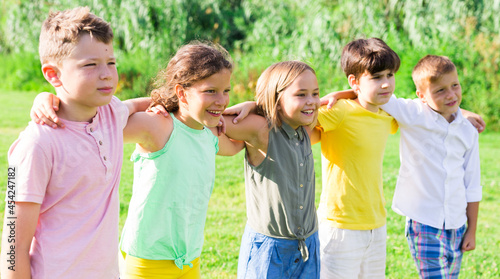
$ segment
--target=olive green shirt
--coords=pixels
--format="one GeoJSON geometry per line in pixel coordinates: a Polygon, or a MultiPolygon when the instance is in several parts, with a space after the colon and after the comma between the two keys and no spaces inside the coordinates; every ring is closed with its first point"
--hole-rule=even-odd
{"type": "Polygon", "coordinates": [[[270,130],[266,159],[259,165],[253,167],[248,161],[248,153],[245,158],[245,181],[248,224],[257,232],[271,237],[290,239],[297,239],[305,262],[309,256],[304,240],[318,230],[318,224],[315,205],[315,178],[314,163],[310,140],[306,131],[301,127],[295,130],[284,122],[280,128],[270,130]]]}

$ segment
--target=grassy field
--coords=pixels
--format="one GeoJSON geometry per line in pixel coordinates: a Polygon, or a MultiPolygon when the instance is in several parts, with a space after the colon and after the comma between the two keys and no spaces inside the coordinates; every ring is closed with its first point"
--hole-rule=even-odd
{"type": "MultiPolygon", "coordinates": [[[[210,202],[207,223],[206,222],[204,251],[202,255],[202,271],[205,278],[235,278],[240,239],[246,221],[243,170],[243,152],[233,157],[217,157],[217,164],[215,188],[210,202]]],[[[461,278],[500,278],[500,256],[497,251],[500,247],[500,225],[498,220],[500,209],[500,147],[500,134],[486,132],[480,136],[480,144],[483,192],[483,199],[480,208],[476,250],[465,255],[462,267],[461,278]]],[[[386,207],[388,212],[387,267],[386,274],[388,278],[417,278],[416,272],[404,236],[404,218],[391,211],[390,206],[399,166],[399,136],[389,137],[384,163],[384,176],[386,207]]],[[[5,193],[7,173],[7,151],[9,147],[29,121],[29,109],[35,94],[26,92],[0,92],[0,169],[4,174],[0,176],[0,192],[5,193]]],[[[133,167],[128,159],[134,148],[134,145],[126,145],[124,152],[124,164],[121,183],[121,204],[120,229],[125,220],[131,194],[133,167]]],[[[313,148],[316,164],[317,192],[316,196],[318,202],[321,186],[320,146],[316,144],[313,148]]],[[[0,210],[2,217],[5,205],[3,193],[0,199],[0,210]]]]}

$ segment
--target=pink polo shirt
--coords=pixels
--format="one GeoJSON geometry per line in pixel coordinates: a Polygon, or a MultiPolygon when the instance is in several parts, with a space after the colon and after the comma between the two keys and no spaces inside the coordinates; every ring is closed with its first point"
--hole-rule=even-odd
{"type": "Polygon", "coordinates": [[[9,149],[9,165],[17,168],[17,186],[15,200],[41,204],[40,214],[30,251],[32,279],[44,278],[119,278],[117,251],[118,247],[119,199],[118,190],[123,153],[123,130],[128,120],[128,108],[114,96],[110,104],[98,108],[98,112],[91,122],[74,122],[63,120],[66,129],[54,129],[31,122],[9,149]]]}

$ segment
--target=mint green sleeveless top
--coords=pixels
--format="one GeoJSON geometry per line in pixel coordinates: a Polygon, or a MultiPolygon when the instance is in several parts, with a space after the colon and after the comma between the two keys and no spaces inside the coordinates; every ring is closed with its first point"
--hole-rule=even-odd
{"type": "Polygon", "coordinates": [[[200,256],[204,239],[203,235],[209,199],[213,188],[215,176],[215,156],[218,151],[218,138],[207,128],[197,130],[190,128],[178,120],[170,113],[174,123],[174,127],[169,140],[161,150],[151,153],[140,153],[136,151],[132,154],[131,159],[134,163],[134,176],[132,197],[129,206],[128,216],[123,229],[120,246],[122,251],[135,257],[153,260],[174,260],[176,265],[181,269],[195,259],[200,256]]]}

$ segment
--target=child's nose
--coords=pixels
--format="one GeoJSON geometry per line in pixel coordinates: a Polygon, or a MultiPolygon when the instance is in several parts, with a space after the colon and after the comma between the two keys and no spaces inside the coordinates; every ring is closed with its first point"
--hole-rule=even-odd
{"type": "Polygon", "coordinates": [[[215,102],[216,105],[226,106],[229,102],[229,96],[223,93],[219,94],[218,93],[215,102]]]}
{"type": "Polygon", "coordinates": [[[100,78],[104,80],[111,79],[112,77],[112,73],[111,69],[107,68],[109,67],[104,66],[101,72],[100,77],[100,78]]]}

